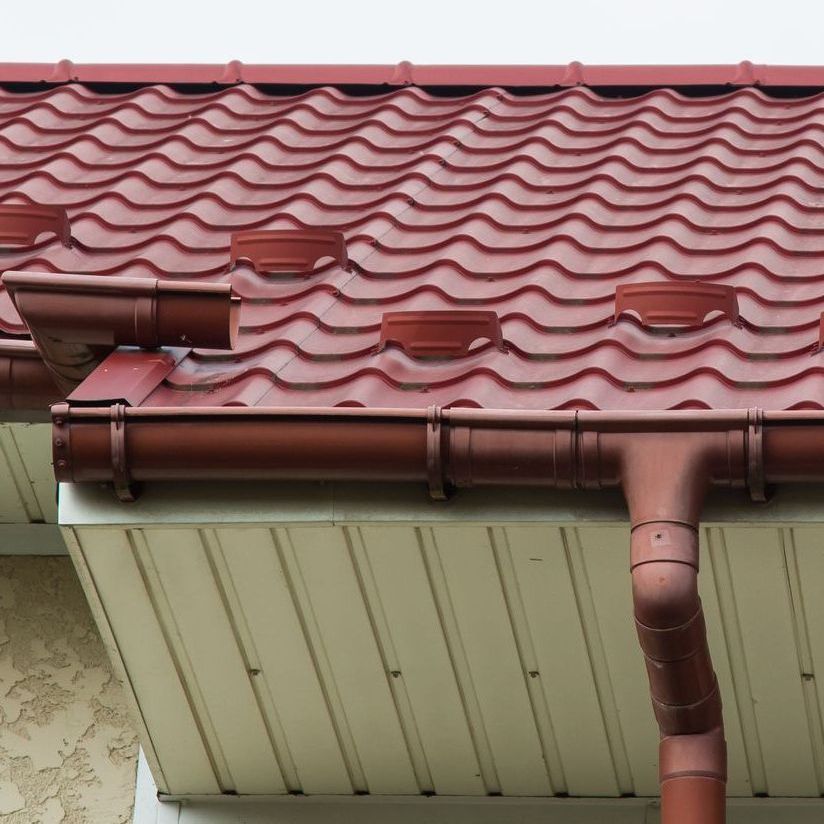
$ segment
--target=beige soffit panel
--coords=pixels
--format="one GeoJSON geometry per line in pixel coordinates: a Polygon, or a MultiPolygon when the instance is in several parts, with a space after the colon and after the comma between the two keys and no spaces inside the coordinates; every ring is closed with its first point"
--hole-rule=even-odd
{"type": "Polygon", "coordinates": [[[51,464],[51,429],[49,424],[0,423],[0,524],[41,523],[55,523],[57,519],[56,490],[51,464]]]}
{"type": "MultiPolygon", "coordinates": [[[[174,794],[356,794],[523,797],[562,794],[610,797],[656,793],[657,738],[631,616],[626,526],[617,524],[481,522],[373,523],[357,525],[71,526],[72,550],[99,620],[136,698],[144,724],[143,744],[162,790],[174,794]]],[[[824,588],[824,531],[814,526],[722,526],[703,528],[701,589],[726,710],[731,794],[814,797],[822,795],[822,694],[816,679],[824,654],[824,618],[818,595],[824,588]]]]}

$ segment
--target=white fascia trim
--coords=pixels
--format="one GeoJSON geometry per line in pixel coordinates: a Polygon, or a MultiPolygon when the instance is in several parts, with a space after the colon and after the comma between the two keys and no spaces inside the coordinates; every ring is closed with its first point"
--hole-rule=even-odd
{"type": "MultiPolygon", "coordinates": [[[[59,524],[66,526],[125,526],[178,525],[217,526],[230,524],[323,525],[373,524],[550,523],[569,525],[585,521],[602,525],[627,523],[626,509],[620,493],[616,490],[588,492],[512,488],[463,490],[448,502],[431,501],[423,485],[398,484],[244,483],[224,484],[203,482],[199,484],[159,483],[145,485],[137,502],[126,504],[119,502],[109,486],[92,484],[59,484],[59,524]]],[[[811,485],[788,486],[780,488],[768,504],[751,503],[744,490],[711,494],[702,518],[704,526],[741,525],[794,525],[824,522],[824,487],[811,485]]]]}

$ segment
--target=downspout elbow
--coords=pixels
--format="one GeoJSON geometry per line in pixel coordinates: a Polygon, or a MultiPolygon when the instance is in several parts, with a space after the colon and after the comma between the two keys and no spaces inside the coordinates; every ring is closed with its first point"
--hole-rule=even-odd
{"type": "Polygon", "coordinates": [[[722,724],[720,696],[709,653],[703,611],[698,593],[698,538],[696,529],[686,525],[662,522],[642,524],[633,529],[631,544],[632,583],[636,628],[646,665],[654,710],[662,735],[680,735],[706,732],[722,724]]]}
{"type": "Polygon", "coordinates": [[[630,510],[632,587],[636,628],[647,671],[654,714],[661,734],[659,763],[662,799],[662,824],[723,824],[725,817],[726,758],[721,699],[710,656],[703,611],[698,591],[699,551],[699,518],[713,463],[712,438],[685,436],[642,436],[629,439],[622,455],[622,485],[630,510]]]}

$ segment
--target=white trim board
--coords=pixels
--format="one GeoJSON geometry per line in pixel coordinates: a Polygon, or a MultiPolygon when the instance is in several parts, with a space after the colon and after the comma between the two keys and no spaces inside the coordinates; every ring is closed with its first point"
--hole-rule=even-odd
{"type": "MultiPolygon", "coordinates": [[[[289,525],[293,524],[436,523],[542,523],[571,524],[583,521],[605,525],[627,523],[627,512],[619,491],[584,492],[514,488],[461,490],[448,502],[431,501],[422,484],[247,483],[205,483],[198,484],[158,483],[145,485],[137,502],[126,504],[118,501],[108,484],[59,484],[59,524],[70,526],[216,525],[234,523],[289,525]]],[[[744,491],[714,492],[708,500],[703,519],[705,525],[752,524],[787,525],[824,522],[824,487],[816,485],[787,486],[780,488],[766,505],[751,502],[744,491]]]]}

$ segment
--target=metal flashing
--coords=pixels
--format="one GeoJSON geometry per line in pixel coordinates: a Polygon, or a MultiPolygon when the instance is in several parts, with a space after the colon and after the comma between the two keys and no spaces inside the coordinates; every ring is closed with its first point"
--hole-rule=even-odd
{"type": "Polygon", "coordinates": [[[141,404],[171,372],[175,367],[192,350],[184,348],[145,349],[133,347],[119,347],[106,356],[99,364],[65,399],[72,405],[95,405],[120,402],[133,406],[141,404]]]}

